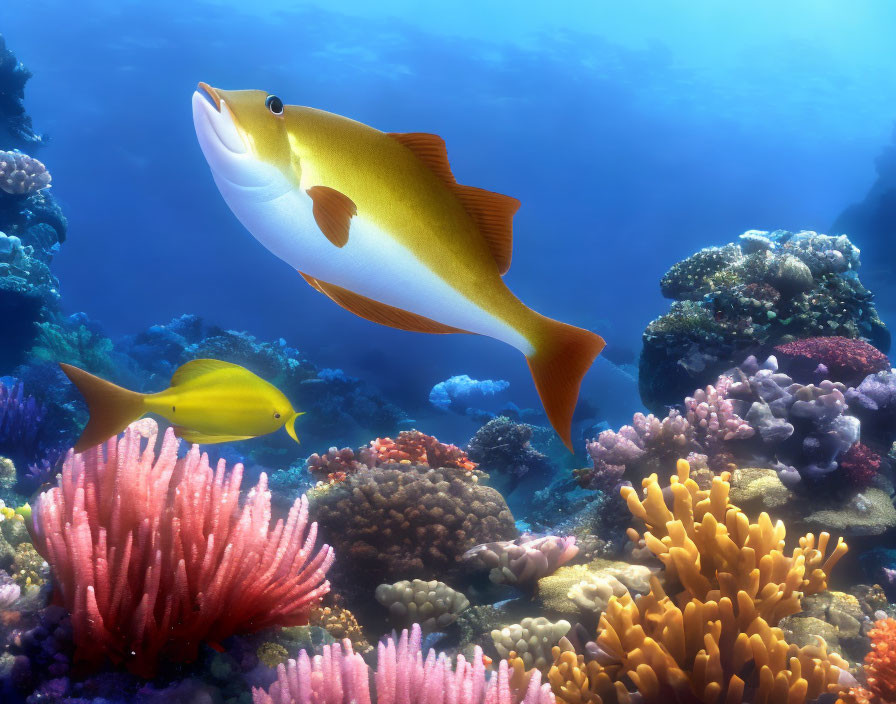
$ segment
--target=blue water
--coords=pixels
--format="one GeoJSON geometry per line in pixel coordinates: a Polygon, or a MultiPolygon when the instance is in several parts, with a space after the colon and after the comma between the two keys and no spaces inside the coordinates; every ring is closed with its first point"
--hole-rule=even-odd
{"type": "MultiPolygon", "coordinates": [[[[337,367],[373,382],[433,431],[463,441],[476,426],[436,412],[427,402],[432,385],[456,373],[510,381],[507,398],[522,406],[539,406],[524,361],[516,351],[484,337],[416,335],[375,326],[335,307],[245,232],[219,196],[194,137],[189,98],[198,79],[223,88],[260,88],[293,102],[341,113],[386,131],[426,131],[443,136],[458,181],[515,196],[524,203],[515,220],[513,265],[505,280],[525,303],[547,315],[597,330],[614,346],[637,352],[645,324],[668,309],[656,283],[669,266],[702,246],[727,243],[748,228],[827,231],[842,209],[863,197],[875,178],[874,159],[890,140],[896,109],[896,54],[891,49],[896,7],[886,2],[757,2],[735,5],[712,2],[570,3],[442,3],[424,10],[411,2],[156,2],[37,0],[3,4],[0,20],[8,45],[33,72],[25,102],[38,130],[51,138],[38,156],[52,167],[55,194],[69,219],[68,239],[54,262],[67,312],[86,311],[112,334],[131,333],[186,312],[269,339],[284,338],[322,366],[337,367]]],[[[615,427],[639,408],[634,380],[602,359],[586,379],[583,395],[615,427]]],[[[896,291],[889,282],[886,242],[855,238],[866,260],[862,275],[890,326],[896,323],[896,291]]]]}

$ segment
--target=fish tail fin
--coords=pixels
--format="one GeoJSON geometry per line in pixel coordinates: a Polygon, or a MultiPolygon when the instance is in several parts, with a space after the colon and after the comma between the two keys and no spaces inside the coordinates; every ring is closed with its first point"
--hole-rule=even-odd
{"type": "Polygon", "coordinates": [[[572,420],[583,378],[605,345],[604,340],[595,333],[543,317],[543,327],[535,345],[535,352],[526,358],[537,390],[549,420],[551,424],[570,452],[574,452],[571,438],[572,420]]]}
{"type": "Polygon", "coordinates": [[[109,439],[123,431],[129,424],[142,416],[145,412],[144,395],[118,386],[71,365],[61,363],[60,366],[65,374],[78,389],[86,401],[89,412],[89,420],[74,448],[75,452],[82,452],[109,439]]]}

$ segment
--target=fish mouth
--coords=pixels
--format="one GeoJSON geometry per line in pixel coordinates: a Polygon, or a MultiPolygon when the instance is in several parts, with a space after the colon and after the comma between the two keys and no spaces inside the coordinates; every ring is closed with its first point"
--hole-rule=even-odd
{"type": "Polygon", "coordinates": [[[216,90],[206,83],[199,81],[197,88],[197,92],[211,104],[216,110],[220,112],[220,98],[216,90]]]}
{"type": "Polygon", "coordinates": [[[228,106],[217,91],[206,83],[200,82],[193,96],[192,102],[194,123],[202,148],[208,158],[207,147],[225,149],[233,154],[246,154],[248,150],[234,117],[228,106]]]}

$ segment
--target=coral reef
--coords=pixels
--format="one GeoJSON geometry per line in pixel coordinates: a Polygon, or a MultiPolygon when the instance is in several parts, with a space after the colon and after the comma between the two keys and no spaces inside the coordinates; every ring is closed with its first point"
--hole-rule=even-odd
{"type": "Polygon", "coordinates": [[[388,609],[391,623],[405,627],[415,623],[425,632],[441,630],[455,622],[459,613],[469,606],[469,602],[465,596],[444,583],[436,580],[424,581],[415,579],[411,581],[404,580],[391,584],[382,584],[377,587],[375,594],[377,601],[388,609]]]}
{"type": "Polygon", "coordinates": [[[772,232],[750,231],[741,236],[739,243],[704,249],[672,267],[660,282],[663,295],[674,300],[670,312],[651,322],[643,334],[644,345],[640,361],[639,384],[643,403],[656,414],[664,404],[674,404],[692,389],[704,386],[747,355],[768,356],[774,346],[809,337],[836,336],[854,339],[863,338],[885,353],[891,340],[872,303],[872,296],[858,280],[859,250],[843,235],[836,237],[806,231],[795,233],[780,230],[772,232]]]}
{"type": "Polygon", "coordinates": [[[321,654],[310,659],[304,650],[299,655],[299,659],[277,667],[277,680],[267,692],[261,689],[253,690],[253,704],[300,704],[304,702],[316,702],[320,704],[342,704],[346,702],[386,704],[553,704],[554,698],[548,686],[542,685],[539,673],[534,672],[523,678],[511,676],[507,662],[502,660],[497,670],[488,677],[481,649],[477,647],[470,662],[459,654],[454,669],[445,654],[436,655],[432,649],[423,660],[420,627],[414,626],[410,633],[403,631],[397,643],[391,638],[378,646],[377,670],[372,676],[363,659],[354,652],[349,641],[324,647],[321,654]],[[370,679],[375,682],[375,696],[370,691],[370,679]]]}
{"type": "Polygon", "coordinates": [[[591,590],[591,585],[609,584],[615,592],[619,590],[618,585],[634,594],[647,592],[650,587],[650,577],[654,570],[648,566],[598,558],[586,564],[580,565],[568,565],[560,568],[553,574],[539,580],[538,593],[544,608],[554,614],[561,614],[575,620],[586,620],[596,622],[595,616],[599,616],[604,608],[597,609],[598,604],[592,603],[588,594],[591,590]]]}
{"type": "Polygon", "coordinates": [[[307,503],[297,499],[287,520],[270,529],[270,501],[264,474],[240,509],[238,497],[243,468],[238,465],[228,474],[222,461],[214,471],[195,445],[183,459],[177,460],[179,442],[169,428],[157,457],[153,453],[158,427],[148,418],[130,426],[124,435],[86,453],[67,457],[57,486],[42,494],[34,508],[34,544],[52,567],[61,602],[70,610],[78,658],[89,662],[122,661],[136,674],[152,674],[161,655],[174,660],[194,660],[201,641],[219,642],[233,633],[257,630],[272,625],[306,624],[311,606],[329,589],[324,576],[333,559],[329,546],[313,553],[317,526],[307,526],[307,503]]]}
{"type": "Polygon", "coordinates": [[[714,478],[710,489],[702,490],[691,477],[689,464],[682,460],[668,490],[662,490],[655,475],[643,480],[644,499],[631,487],[621,489],[632,514],[647,526],[643,536],[632,530],[632,538],[643,543],[663,564],[670,597],[654,577],[648,594],[637,598],[612,596],[601,618],[596,642],[577,651],[567,639],[554,650],[555,662],[548,675],[557,698],[569,702],[629,702],[628,682],[644,702],[808,701],[824,693],[838,693],[847,663],[835,654],[829,654],[823,642],[801,648],[786,642],[777,624],[783,617],[800,611],[800,597],[825,589],[829,572],[847,548],[841,540],[827,556],[828,534],[804,536],[790,555],[785,553],[785,527],[762,514],[755,524],[729,502],[728,474],[714,478]]]}
{"type": "Polygon", "coordinates": [[[341,599],[335,596],[333,605],[320,605],[313,608],[309,616],[309,626],[325,629],[335,641],[341,641],[347,638],[358,652],[365,654],[373,648],[368,642],[360,625],[351,611],[341,606],[341,599]]]}
{"type": "Polygon", "coordinates": [[[516,538],[516,530],[512,516],[499,492],[479,483],[476,476],[457,469],[438,469],[407,463],[387,464],[348,475],[344,481],[315,488],[308,493],[311,516],[318,522],[323,536],[336,550],[338,556],[336,568],[346,586],[373,582],[377,583],[416,578],[424,579],[445,578],[457,569],[462,554],[478,543],[516,538]]]}
{"type": "Polygon", "coordinates": [[[543,617],[523,619],[520,623],[491,631],[491,636],[496,650],[502,658],[521,658],[527,670],[533,668],[539,671],[546,671],[553,661],[552,650],[571,627],[570,622],[563,620],[552,622],[543,617]]]}
{"type": "Polygon", "coordinates": [[[476,415],[479,409],[468,406],[476,397],[492,397],[506,390],[509,386],[509,382],[502,380],[481,380],[473,379],[466,375],[457,375],[434,385],[429,394],[429,402],[435,407],[446,411],[450,410],[465,415],[476,415]]]}
{"type": "Polygon", "coordinates": [[[562,537],[552,536],[535,537],[527,534],[513,541],[503,541],[477,545],[464,553],[463,560],[474,570],[489,570],[489,579],[496,584],[509,584],[526,591],[533,591],[537,586],[538,580],[551,574],[578,554],[575,536],[562,537]]]}

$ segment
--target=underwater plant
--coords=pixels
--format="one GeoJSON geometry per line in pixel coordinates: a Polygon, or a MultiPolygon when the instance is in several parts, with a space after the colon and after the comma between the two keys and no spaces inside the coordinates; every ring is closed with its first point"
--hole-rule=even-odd
{"type": "Polygon", "coordinates": [[[297,659],[278,666],[276,682],[266,691],[257,688],[253,690],[253,704],[343,704],[347,702],[364,704],[555,704],[549,685],[541,683],[541,674],[536,670],[525,672],[518,670],[511,671],[506,660],[501,659],[497,671],[487,672],[482,649],[477,646],[470,661],[458,654],[454,668],[445,653],[437,655],[433,649],[423,657],[421,628],[415,624],[410,631],[403,630],[397,642],[392,637],[378,645],[376,672],[371,673],[363,658],[354,651],[350,641],[324,646],[322,653],[311,658],[303,649],[297,659]],[[372,694],[370,687],[372,678],[375,686],[372,694]]]}
{"type": "Polygon", "coordinates": [[[149,418],[132,424],[123,435],[82,454],[68,454],[56,486],[41,494],[34,508],[33,537],[35,547],[51,566],[59,600],[71,613],[76,658],[96,664],[107,658],[139,675],[151,677],[161,656],[176,661],[195,660],[201,642],[217,643],[235,633],[255,631],[273,625],[307,624],[310,609],[330,588],[325,576],[334,558],[327,544],[315,551],[317,524],[309,524],[305,497],[296,500],[287,518],[271,528],[270,495],[264,473],[240,508],[241,464],[228,473],[222,460],[213,470],[195,445],[178,460],[179,441],[171,428],[165,434],[158,456],[153,452],[159,427],[149,418]]]}
{"type": "Polygon", "coordinates": [[[755,523],[729,501],[728,472],[714,478],[710,489],[701,489],[691,477],[689,463],[681,459],[668,487],[662,488],[655,474],[643,481],[644,499],[630,486],[620,490],[632,515],[646,525],[643,534],[630,528],[630,538],[658,558],[665,566],[665,589],[653,575],[650,592],[640,597],[611,595],[599,624],[597,638],[577,651],[568,639],[554,650],[555,663],[547,676],[558,699],[571,704],[641,701],[647,704],[666,702],[728,702],[807,702],[824,693],[839,693],[848,677],[846,661],[827,650],[823,641],[800,648],[786,642],[777,624],[783,617],[800,611],[800,598],[826,589],[829,572],[848,549],[841,538],[828,555],[829,534],[803,536],[789,554],[785,550],[786,529],[782,522],[773,523],[764,512],[755,523]]]}

